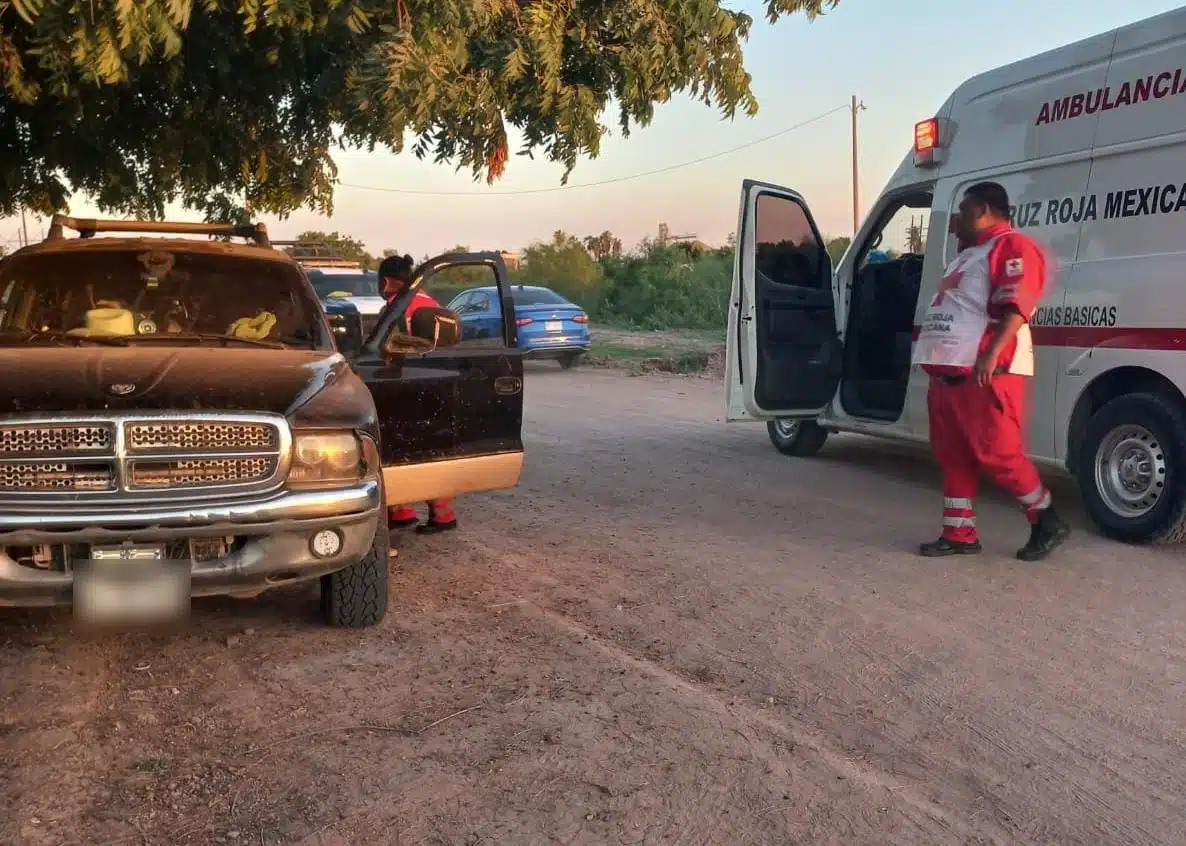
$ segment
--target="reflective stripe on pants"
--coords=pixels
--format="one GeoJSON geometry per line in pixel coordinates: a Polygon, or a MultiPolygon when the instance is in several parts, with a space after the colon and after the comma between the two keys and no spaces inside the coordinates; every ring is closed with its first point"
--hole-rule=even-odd
{"type": "Polygon", "coordinates": [[[1026,417],[1026,377],[1013,374],[999,374],[988,387],[979,386],[971,377],[954,386],[932,378],[928,393],[928,404],[931,444],[943,476],[944,514],[944,537],[956,542],[970,542],[977,539],[973,501],[977,495],[982,474],[1016,498],[1025,510],[1031,523],[1036,521],[1042,509],[1050,506],[1050,496],[1032,462],[1026,457],[1023,434],[1026,417]]]}

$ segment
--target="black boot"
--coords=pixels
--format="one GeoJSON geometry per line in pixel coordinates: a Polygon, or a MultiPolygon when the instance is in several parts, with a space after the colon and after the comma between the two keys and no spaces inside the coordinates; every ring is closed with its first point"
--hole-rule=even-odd
{"type": "Polygon", "coordinates": [[[1017,558],[1023,561],[1040,561],[1045,559],[1071,535],[1071,527],[1059,518],[1053,507],[1048,507],[1040,512],[1038,521],[1032,525],[1030,538],[1026,545],[1017,551],[1017,558]]]}
{"type": "Polygon", "coordinates": [[[964,542],[954,541],[942,536],[935,541],[924,543],[919,546],[919,555],[926,557],[945,557],[955,555],[967,555],[979,553],[983,550],[979,541],[964,542]]]}
{"type": "Polygon", "coordinates": [[[415,530],[417,534],[428,535],[441,533],[457,529],[458,524],[456,519],[445,521],[440,521],[430,518],[429,520],[417,526],[415,530]]]}

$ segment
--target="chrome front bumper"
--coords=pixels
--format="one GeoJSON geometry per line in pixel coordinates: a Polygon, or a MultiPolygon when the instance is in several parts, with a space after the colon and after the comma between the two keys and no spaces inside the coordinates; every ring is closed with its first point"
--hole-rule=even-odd
{"type": "Polygon", "coordinates": [[[5,547],[47,544],[109,544],[233,536],[249,538],[241,548],[221,558],[191,564],[192,596],[219,595],[253,596],[273,586],[319,577],[357,563],[368,553],[385,512],[380,481],[371,479],[350,488],[326,491],[284,492],[263,498],[233,503],[188,504],[183,507],[38,509],[0,514],[0,606],[38,606],[71,604],[73,573],[20,566],[1,549],[5,547]],[[321,529],[338,529],[344,542],[337,556],[318,559],[309,549],[310,536],[321,529]]]}

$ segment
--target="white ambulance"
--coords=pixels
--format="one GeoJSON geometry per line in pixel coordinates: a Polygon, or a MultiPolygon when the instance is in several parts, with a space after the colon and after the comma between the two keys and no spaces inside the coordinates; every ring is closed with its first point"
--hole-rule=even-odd
{"type": "Polygon", "coordinates": [[[910,363],[913,338],[956,246],[947,228],[966,188],[982,179],[1000,182],[1009,192],[1015,226],[1042,241],[1058,258],[1058,278],[1031,320],[1038,372],[1032,381],[1030,448],[1036,462],[1068,469],[1077,478],[1087,511],[1106,536],[1133,543],[1166,543],[1186,537],[1186,11],[1180,9],[977,76],[961,85],[936,114],[915,127],[914,147],[894,174],[834,271],[804,197],[789,188],[747,180],[742,189],[727,350],[727,420],[766,421],[772,443],[786,455],[807,456],[819,451],[829,432],[843,431],[918,441],[927,440],[927,376],[910,363]]]}

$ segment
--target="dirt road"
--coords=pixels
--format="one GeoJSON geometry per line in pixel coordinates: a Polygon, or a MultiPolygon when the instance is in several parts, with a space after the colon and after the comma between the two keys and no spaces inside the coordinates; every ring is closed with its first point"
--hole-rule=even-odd
{"type": "Polygon", "coordinates": [[[1186,571],[1182,553],[1126,549],[1080,531],[1066,555],[1044,566],[1022,565],[1010,556],[1026,535],[1022,519],[1004,500],[984,503],[981,519],[988,552],[978,560],[921,561],[910,550],[935,532],[940,510],[933,466],[919,451],[836,437],[816,461],[783,459],[770,448],[760,427],[722,425],[719,382],[699,378],[643,377],[539,367],[528,376],[527,471],[518,490],[460,502],[461,531],[451,537],[402,540],[390,617],[378,630],[344,634],[319,627],[314,589],[198,605],[191,634],[78,639],[64,614],[5,614],[0,623],[0,766],[4,775],[0,843],[57,844],[608,844],[1175,844],[1186,830],[1186,571]]]}

